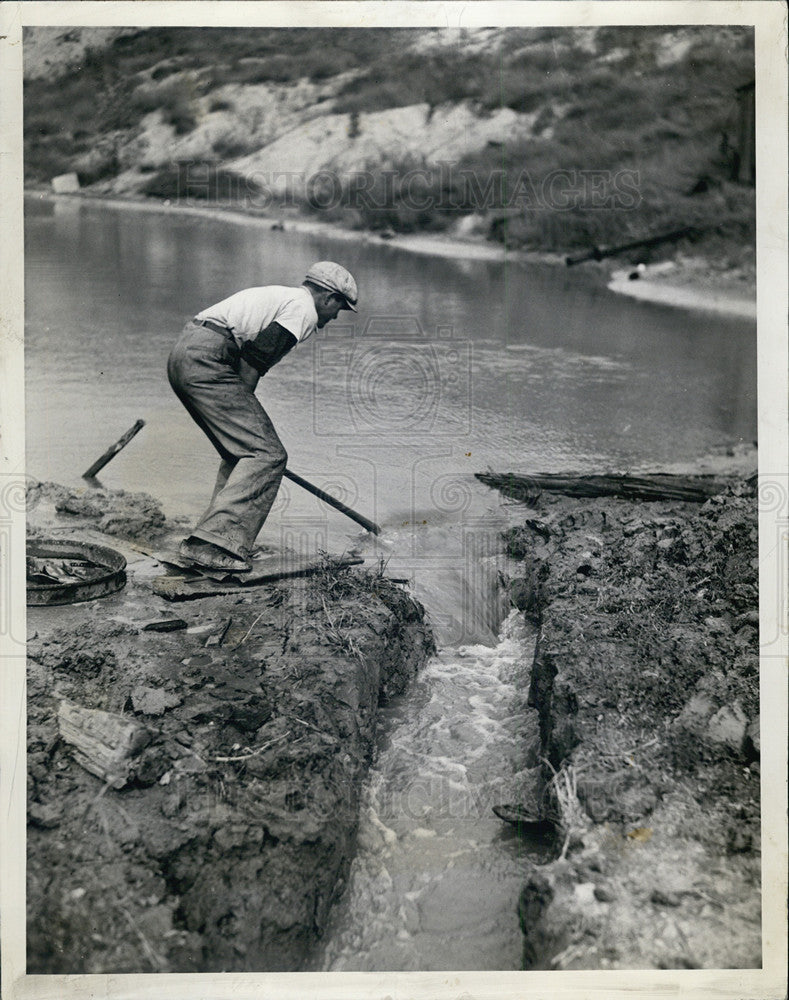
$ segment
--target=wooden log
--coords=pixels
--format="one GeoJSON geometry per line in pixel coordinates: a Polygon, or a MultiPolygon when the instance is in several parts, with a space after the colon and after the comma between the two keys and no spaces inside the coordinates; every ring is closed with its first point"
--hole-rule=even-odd
{"type": "Polygon", "coordinates": [[[90,467],[83,475],[85,479],[94,478],[97,474],[118,452],[124,448],[139,431],[145,425],[144,421],[140,419],[114,444],[98,459],[90,467]]]}
{"type": "Polygon", "coordinates": [[[605,249],[595,246],[589,251],[579,255],[566,257],[566,266],[572,266],[590,260],[600,261],[605,258],[616,255],[627,250],[638,248],[655,246],[665,242],[696,234],[698,230],[692,226],[688,226],[670,232],[626,243],[605,249]]]}
{"type": "Polygon", "coordinates": [[[644,476],[620,475],[537,474],[529,475],[509,473],[476,473],[476,479],[514,499],[526,502],[533,500],[543,491],[559,493],[564,495],[582,498],[591,498],[609,496],[632,500],[658,501],[662,500],[695,502],[701,503],[725,489],[727,483],[710,476],[683,476],[668,474],[656,474],[644,476]]]}
{"type": "Polygon", "coordinates": [[[95,709],[88,709],[68,701],[63,701],[58,708],[58,724],[61,738],[74,748],[74,758],[86,770],[105,781],[113,788],[120,789],[128,782],[134,759],[151,740],[151,733],[136,720],[95,709]]]}

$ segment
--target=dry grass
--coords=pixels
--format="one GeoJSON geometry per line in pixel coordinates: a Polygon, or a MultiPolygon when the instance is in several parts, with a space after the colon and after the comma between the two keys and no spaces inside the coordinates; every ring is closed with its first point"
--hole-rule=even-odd
{"type": "Polygon", "coordinates": [[[559,857],[565,858],[572,842],[580,838],[590,828],[590,821],[579,799],[577,786],[578,770],[573,764],[564,763],[557,771],[547,759],[543,757],[543,763],[550,770],[552,775],[546,790],[549,802],[549,810],[555,814],[553,817],[563,838],[563,846],[559,857]]]}

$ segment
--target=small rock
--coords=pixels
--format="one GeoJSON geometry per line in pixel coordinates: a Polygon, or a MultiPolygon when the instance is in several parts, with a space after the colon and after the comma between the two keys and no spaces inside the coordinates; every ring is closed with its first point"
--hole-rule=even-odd
{"type": "Polygon", "coordinates": [[[712,700],[705,694],[696,693],[691,697],[676,720],[675,725],[679,728],[687,730],[698,735],[715,711],[715,706],[712,700]]]}
{"type": "Polygon", "coordinates": [[[735,827],[731,827],[727,834],[727,842],[726,846],[727,852],[731,854],[746,853],[752,850],[753,846],[753,837],[750,831],[735,827]]]}
{"type": "Polygon", "coordinates": [[[166,691],[162,689],[143,686],[136,686],[131,693],[131,699],[135,711],[148,715],[161,715],[168,709],[181,704],[182,699],[177,693],[166,691]]]}
{"type": "Polygon", "coordinates": [[[673,892],[666,892],[657,888],[653,890],[650,898],[652,903],[656,905],[676,907],[680,906],[680,898],[678,894],[673,892]]]}
{"type": "Polygon", "coordinates": [[[735,702],[732,706],[724,706],[709,720],[706,733],[707,737],[711,742],[720,744],[737,753],[741,751],[745,739],[748,722],[747,718],[738,703],[735,702]]]}
{"type": "Polygon", "coordinates": [[[72,193],[80,191],[80,184],[76,171],[63,174],[51,178],[51,184],[52,190],[56,193],[72,193]]]}
{"type": "Polygon", "coordinates": [[[28,806],[28,820],[31,825],[44,829],[50,829],[56,827],[60,824],[61,820],[60,812],[53,805],[47,805],[35,802],[30,802],[28,806]]]}
{"type": "Polygon", "coordinates": [[[577,901],[580,906],[588,906],[593,904],[596,895],[594,883],[583,883],[575,885],[574,892],[577,901]]]}

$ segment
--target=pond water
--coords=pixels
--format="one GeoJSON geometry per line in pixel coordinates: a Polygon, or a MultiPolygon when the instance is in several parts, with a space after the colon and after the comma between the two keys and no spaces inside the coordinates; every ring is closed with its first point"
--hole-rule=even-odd
{"type": "Polygon", "coordinates": [[[441,648],[411,691],[386,710],[379,756],[366,788],[359,845],[347,896],[335,915],[323,962],[327,969],[519,968],[520,940],[515,908],[523,873],[545,848],[519,840],[491,814],[490,804],[515,799],[530,724],[516,689],[517,666],[531,657],[531,639],[511,617],[501,625],[493,559],[509,511],[472,473],[486,470],[523,472],[642,470],[696,458],[722,445],[754,440],[756,432],[756,340],[753,322],[677,311],[625,299],[595,285],[580,269],[417,256],[380,242],[271,230],[258,221],[67,201],[36,200],[26,215],[26,444],[29,475],[77,485],[82,472],[139,417],[147,425],[100,476],[107,487],[147,491],[161,500],[168,516],[197,517],[210,495],[218,460],[167,385],[166,356],[185,319],[237,289],[264,283],[297,284],[313,260],[338,259],[356,275],[360,291],[360,313],[342,317],[295,350],[260,383],[259,393],[288,451],[290,468],[383,525],[378,540],[286,481],[259,540],[304,551],[360,549],[366,557],[387,559],[388,575],[406,578],[427,609],[441,648]]]}
{"type": "MultiPolygon", "coordinates": [[[[313,259],[337,258],[354,272],[360,288],[359,315],[346,314],[295,350],[263,381],[259,390],[290,455],[289,468],[347,497],[349,503],[386,525],[457,513],[466,496],[468,474],[482,470],[546,471],[633,468],[695,458],[714,446],[756,437],[756,360],[754,323],[633,302],[590,284],[581,269],[445,259],[410,254],[382,242],[349,241],[322,235],[271,231],[258,221],[133,210],[75,201],[58,201],[47,215],[36,200],[26,216],[27,469],[34,477],[76,484],[82,472],[139,417],[147,421],[142,434],[101,475],[107,487],[148,490],[163,501],[168,514],[201,512],[213,483],[215,455],[171,392],[165,376],[166,354],[187,317],[236,290],[257,283],[298,283],[313,259]]],[[[326,515],[320,503],[289,486],[280,505],[293,521],[326,515]]],[[[343,531],[348,523],[332,513],[328,528],[343,531]]]]}

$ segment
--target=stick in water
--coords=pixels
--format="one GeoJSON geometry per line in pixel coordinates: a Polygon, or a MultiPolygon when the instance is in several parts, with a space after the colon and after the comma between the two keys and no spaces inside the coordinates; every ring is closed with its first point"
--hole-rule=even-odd
{"type": "Polygon", "coordinates": [[[146,423],[140,419],[114,444],[83,474],[83,478],[89,479],[95,477],[98,472],[121,450],[126,446],[146,423]]]}

